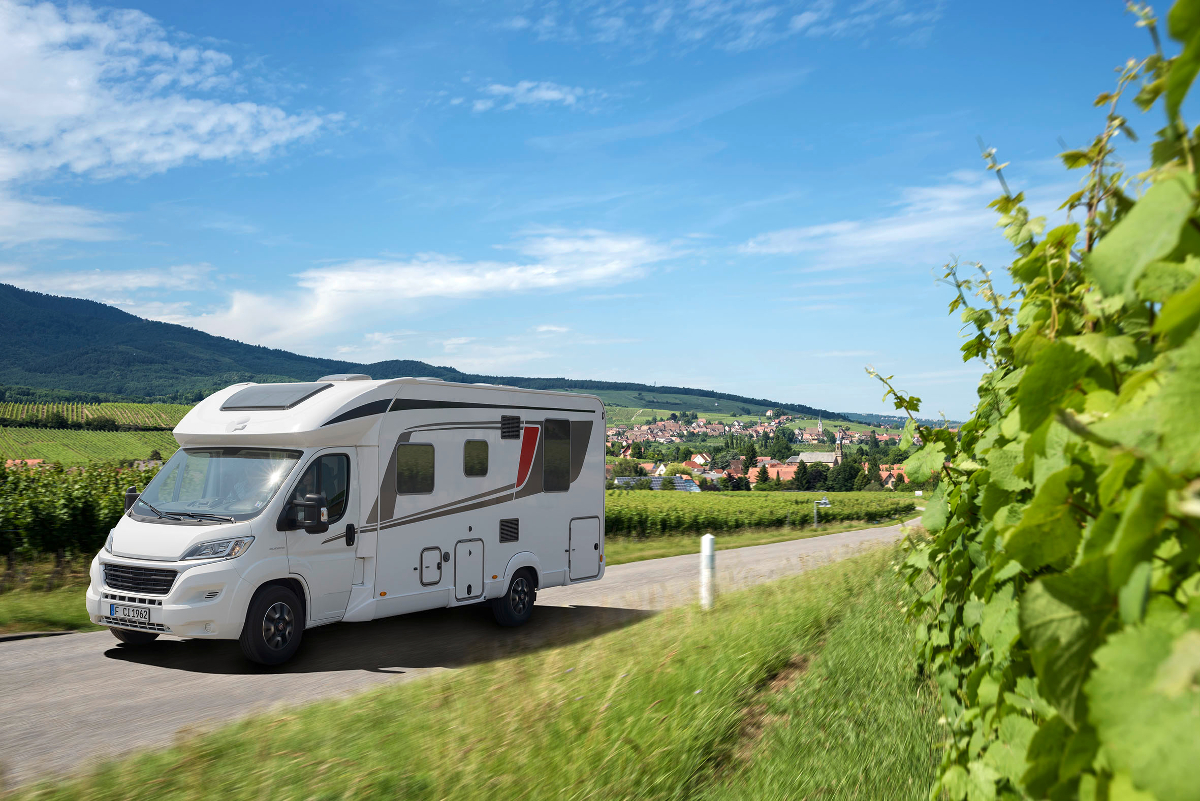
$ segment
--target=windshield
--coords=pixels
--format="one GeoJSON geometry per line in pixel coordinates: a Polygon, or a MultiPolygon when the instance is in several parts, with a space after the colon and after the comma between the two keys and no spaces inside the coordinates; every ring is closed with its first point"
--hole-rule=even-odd
{"type": "Polygon", "coordinates": [[[253,518],[268,504],[301,456],[301,451],[240,448],[198,448],[180,449],[163,467],[140,496],[143,503],[136,503],[131,511],[140,519],[171,522],[216,521],[220,519],[240,521],[253,518]]]}

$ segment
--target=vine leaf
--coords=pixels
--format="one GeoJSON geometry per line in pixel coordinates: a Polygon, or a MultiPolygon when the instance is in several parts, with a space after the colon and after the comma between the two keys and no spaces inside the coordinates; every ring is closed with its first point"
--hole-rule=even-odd
{"type": "Polygon", "coordinates": [[[1179,243],[1181,229],[1191,215],[1195,205],[1193,194],[1196,189],[1195,177],[1190,173],[1177,173],[1152,185],[1115,228],[1104,237],[1085,261],[1088,271],[1103,293],[1108,296],[1122,294],[1131,289],[1149,263],[1167,256],[1179,243]]]}
{"type": "Polygon", "coordinates": [[[1135,787],[1152,792],[1160,801],[1179,801],[1196,798],[1195,764],[1200,763],[1200,743],[1196,721],[1200,719],[1200,692],[1196,691],[1200,675],[1200,632],[1193,629],[1178,631],[1187,619],[1180,613],[1171,620],[1155,619],[1142,626],[1132,626],[1114,635],[1095,653],[1096,668],[1087,684],[1091,718],[1116,769],[1128,771],[1135,787]]]}
{"type": "Polygon", "coordinates": [[[1085,375],[1094,363],[1092,359],[1067,342],[1056,342],[1041,351],[1023,378],[1018,388],[1017,396],[1022,428],[1028,432],[1038,428],[1059,404],[1068,391],[1085,375]]]}
{"type": "Polygon", "coordinates": [[[1020,626],[1023,639],[1029,644],[1032,664],[1041,684],[1042,695],[1056,707],[1063,718],[1073,728],[1078,728],[1082,688],[1091,666],[1091,654],[1103,640],[1109,623],[1115,613],[1115,601],[1107,589],[1107,565],[1102,558],[1076,566],[1063,574],[1046,576],[1032,583],[1021,597],[1020,626]]]}
{"type": "Polygon", "coordinates": [[[930,474],[941,470],[945,462],[945,445],[940,442],[931,442],[922,447],[906,460],[904,464],[906,476],[910,482],[922,483],[930,479],[930,474]]]}
{"type": "Polygon", "coordinates": [[[1070,559],[1075,553],[1082,535],[1069,503],[1071,496],[1069,482],[1078,478],[1081,471],[1076,464],[1055,472],[1047,477],[1025,512],[1019,524],[1006,535],[1004,542],[1005,553],[1031,570],[1050,564],[1061,563],[1070,559]]]}

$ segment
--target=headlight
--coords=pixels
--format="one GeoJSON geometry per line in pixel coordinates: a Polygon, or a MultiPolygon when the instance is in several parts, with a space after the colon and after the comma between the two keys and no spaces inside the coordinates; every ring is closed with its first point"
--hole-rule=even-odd
{"type": "Polygon", "coordinates": [[[203,542],[193,546],[182,555],[181,560],[231,558],[239,556],[244,553],[253,541],[253,537],[244,537],[203,542]]]}
{"type": "Polygon", "coordinates": [[[114,534],[112,530],[110,532],[104,546],[104,550],[110,553],[113,553],[113,544],[114,534]]]}

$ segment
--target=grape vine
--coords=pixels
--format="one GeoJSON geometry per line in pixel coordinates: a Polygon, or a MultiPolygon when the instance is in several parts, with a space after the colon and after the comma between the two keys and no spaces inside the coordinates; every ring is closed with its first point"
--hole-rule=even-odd
{"type": "Polygon", "coordinates": [[[1156,799],[1166,801],[1200,798],[1200,595],[1200,232],[1196,170],[1200,129],[1189,130],[1179,111],[1200,67],[1200,0],[1179,0],[1167,15],[1167,33],[1183,45],[1180,56],[1164,57],[1154,11],[1140,3],[1127,6],[1152,39],[1153,54],[1121,66],[1116,88],[1094,102],[1106,110],[1104,131],[1086,148],[1061,154],[1066,168],[1084,172],[1081,188],[1060,207],[1083,218],[1045,231],[1045,220],[1032,215],[1021,193],[1011,194],[991,150],[983,154],[1005,190],[992,204],[1016,253],[1008,270],[1015,290],[1002,292],[984,269],[967,276],[953,263],[943,277],[956,291],[950,307],[973,332],[962,348],[964,359],[981,358],[987,366],[974,415],[958,435],[915,424],[921,400],[898,391],[884,375],[885,397],[910,416],[902,448],[918,435],[924,444],[905,464],[911,481],[942,478],[922,517],[927,537],[911,539],[901,570],[914,591],[911,612],[924,660],[941,693],[948,733],[941,770],[931,798],[1156,799]],[[1167,120],[1150,149],[1151,167],[1133,180],[1116,161],[1115,141],[1134,138],[1119,102],[1136,86],[1135,104],[1147,112],[1162,102],[1167,120]]]}

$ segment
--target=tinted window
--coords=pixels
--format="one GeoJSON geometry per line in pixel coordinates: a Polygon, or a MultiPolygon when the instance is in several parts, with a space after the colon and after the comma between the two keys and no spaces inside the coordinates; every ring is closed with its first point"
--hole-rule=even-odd
{"type": "Polygon", "coordinates": [[[396,474],[398,494],[425,494],[432,493],[434,488],[434,446],[430,444],[411,444],[403,443],[397,446],[396,474]]]}
{"type": "Polygon", "coordinates": [[[479,477],[486,476],[488,472],[488,442],[483,440],[469,440],[464,443],[464,474],[469,477],[479,477]]]}
{"type": "Polygon", "coordinates": [[[563,492],[569,490],[571,449],[570,438],[570,422],[566,420],[548,420],[544,421],[544,438],[543,461],[544,466],[543,487],[545,492],[563,492]]]}
{"type": "Polygon", "coordinates": [[[293,491],[293,500],[304,500],[304,495],[323,493],[326,497],[328,512],[328,522],[332,524],[342,518],[345,513],[348,499],[350,466],[348,457],[343,454],[328,454],[318,458],[308,467],[293,491]]]}

